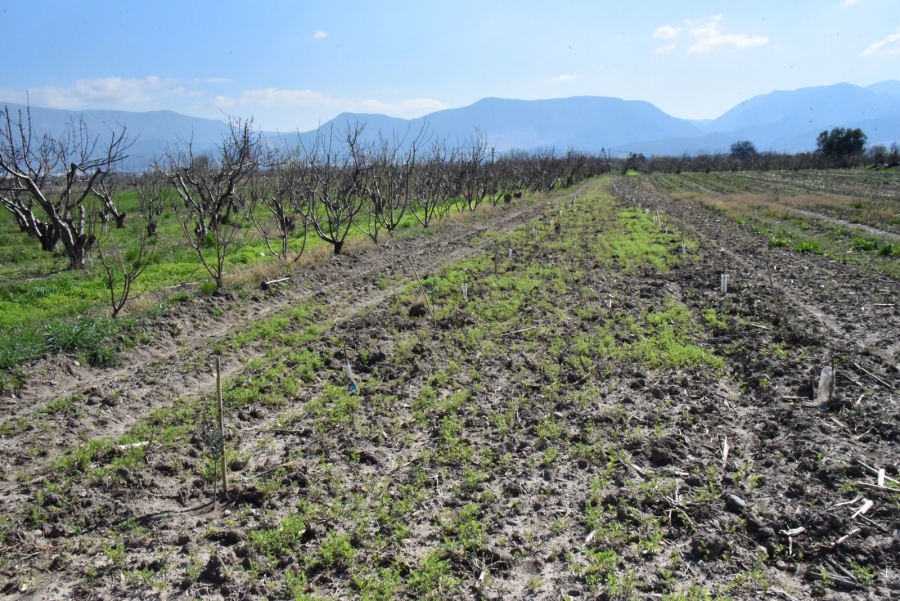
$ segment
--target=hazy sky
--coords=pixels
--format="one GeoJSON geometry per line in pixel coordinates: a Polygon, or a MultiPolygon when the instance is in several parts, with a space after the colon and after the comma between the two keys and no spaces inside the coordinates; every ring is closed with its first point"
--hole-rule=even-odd
{"type": "Polygon", "coordinates": [[[464,106],[486,96],[531,99],[592,95],[646,100],[678,118],[714,118],[746,98],[776,90],[847,82],[863,85],[900,77],[900,0],[761,0],[737,2],[694,0],[615,1],[449,0],[435,1],[203,0],[0,0],[3,54],[0,72],[0,101],[23,102],[27,90],[32,105],[71,109],[102,108],[138,111],[168,109],[195,116],[221,118],[224,113],[254,118],[264,130],[308,130],[344,111],[373,112],[413,118],[439,109],[464,106]]]}

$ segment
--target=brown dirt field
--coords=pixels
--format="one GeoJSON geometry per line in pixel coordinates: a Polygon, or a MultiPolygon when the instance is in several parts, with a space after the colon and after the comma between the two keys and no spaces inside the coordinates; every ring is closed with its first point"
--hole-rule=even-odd
{"type": "Polygon", "coordinates": [[[898,486],[899,282],[817,256],[767,247],[766,240],[707,209],[657,193],[644,177],[617,177],[443,227],[428,235],[329,260],[288,284],[244,298],[208,297],[173,307],[154,324],[154,340],[131,351],[119,369],[89,369],[62,355],[33,365],[22,393],[4,400],[0,502],[0,588],[5,598],[432,599],[891,599],[900,588],[900,490],[898,486]],[[218,351],[224,369],[230,490],[215,503],[198,422],[208,409],[215,381],[211,366],[218,351]],[[815,385],[825,365],[837,366],[835,394],[827,408],[812,400],[815,385]],[[250,327],[272,322],[278,330],[237,344],[250,327]],[[342,366],[350,364],[359,390],[349,393],[342,366]],[[720,291],[721,274],[729,275],[728,293],[720,291]]]}

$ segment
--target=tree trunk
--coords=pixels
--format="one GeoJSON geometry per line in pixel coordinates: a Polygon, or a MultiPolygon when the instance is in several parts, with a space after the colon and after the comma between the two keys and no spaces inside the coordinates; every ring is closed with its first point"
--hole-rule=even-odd
{"type": "Polygon", "coordinates": [[[69,258],[69,270],[81,270],[87,268],[87,259],[95,241],[94,235],[76,234],[74,237],[74,244],[67,245],[66,252],[69,258]]]}
{"type": "Polygon", "coordinates": [[[69,270],[80,270],[86,268],[86,259],[95,242],[95,237],[91,234],[87,233],[85,229],[85,211],[83,206],[78,206],[79,220],[65,220],[60,223],[59,238],[69,259],[69,270]]]}
{"type": "Polygon", "coordinates": [[[55,248],[59,239],[58,229],[49,224],[42,224],[36,228],[38,232],[26,232],[30,235],[34,235],[40,242],[43,251],[48,252],[52,252],[55,248]]]}
{"type": "Polygon", "coordinates": [[[205,220],[201,218],[196,224],[194,232],[197,237],[197,242],[199,247],[202,248],[206,246],[206,242],[208,231],[205,220]]]}

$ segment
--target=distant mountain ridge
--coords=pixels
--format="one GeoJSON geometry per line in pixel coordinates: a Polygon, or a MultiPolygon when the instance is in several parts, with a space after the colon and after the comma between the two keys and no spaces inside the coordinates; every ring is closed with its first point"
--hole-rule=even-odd
{"type": "MultiPolygon", "coordinates": [[[[161,156],[167,148],[176,144],[181,140],[190,141],[199,149],[211,149],[220,143],[226,124],[219,120],[206,119],[188,116],[166,110],[146,112],[134,112],[111,110],[92,110],[72,111],[31,106],[30,113],[32,126],[35,132],[55,135],[64,131],[72,120],[84,119],[91,135],[103,135],[110,129],[117,131],[124,125],[127,135],[134,141],[128,153],[131,158],[125,168],[145,168],[155,156],[161,156]]],[[[28,106],[0,101],[0,106],[7,106],[11,114],[21,112],[23,117],[27,117],[28,106]]]]}
{"type": "MultiPolygon", "coordinates": [[[[320,131],[343,130],[350,124],[363,124],[363,138],[373,140],[380,136],[411,140],[425,129],[432,139],[447,138],[452,142],[470,140],[478,131],[497,152],[553,147],[560,152],[570,148],[597,153],[603,148],[621,156],[636,151],[649,155],[676,155],[700,152],[726,152],[735,140],[750,140],[761,150],[792,152],[813,150],[818,132],[835,127],[860,127],[868,136],[870,145],[900,142],[900,81],[890,80],[863,87],[845,83],[787,91],[777,91],[747,99],[713,120],[688,120],[672,117],[648,102],[607,97],[586,96],[543,100],[522,100],[486,98],[465,107],[443,110],[415,119],[401,119],[378,114],[343,113],[322,125],[320,131]]],[[[31,107],[32,124],[37,132],[59,133],[71,119],[84,118],[93,133],[100,133],[105,124],[115,129],[124,124],[130,136],[137,138],[131,150],[130,168],[141,168],[180,140],[192,139],[196,151],[214,149],[226,128],[224,121],[190,117],[169,111],[137,112],[97,110],[72,111],[31,107]]],[[[271,142],[311,145],[318,131],[287,134],[264,133],[271,142]]],[[[23,106],[9,103],[10,111],[25,110],[23,106]]]]}
{"type": "MultiPolygon", "coordinates": [[[[486,98],[466,107],[442,110],[416,119],[406,120],[376,115],[344,113],[324,124],[320,129],[327,132],[331,127],[341,130],[354,123],[364,124],[364,138],[377,138],[380,133],[393,132],[400,138],[409,141],[425,128],[432,138],[447,138],[452,141],[470,140],[478,133],[484,136],[489,146],[501,152],[513,149],[532,149],[551,146],[563,151],[568,148],[593,151],[634,142],[644,142],[664,137],[691,136],[701,133],[695,124],[668,115],[648,102],[604,97],[572,97],[552,100],[516,100],[486,98]]],[[[299,140],[309,146],[317,135],[314,130],[299,134],[299,140]]]]}

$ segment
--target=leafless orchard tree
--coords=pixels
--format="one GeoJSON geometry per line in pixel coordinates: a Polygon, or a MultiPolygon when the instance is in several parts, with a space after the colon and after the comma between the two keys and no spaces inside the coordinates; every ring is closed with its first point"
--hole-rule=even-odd
{"type": "Polygon", "coordinates": [[[139,213],[146,221],[146,234],[152,237],[158,234],[158,223],[156,218],[163,214],[169,188],[167,182],[159,172],[149,171],[144,173],[130,177],[128,181],[128,187],[134,190],[137,196],[139,213]]]}
{"type": "Polygon", "coordinates": [[[455,187],[458,194],[458,207],[461,211],[464,207],[472,212],[486,199],[488,188],[488,181],[485,175],[485,163],[488,152],[487,142],[480,133],[476,131],[476,137],[468,144],[461,147],[457,154],[457,160],[454,165],[455,187]]]}
{"type": "Polygon", "coordinates": [[[303,179],[307,189],[302,196],[307,200],[302,212],[306,221],[320,239],[332,245],[334,254],[340,254],[346,239],[358,216],[365,205],[365,188],[370,169],[366,148],[360,138],[363,128],[362,124],[348,124],[347,129],[336,137],[333,128],[326,134],[320,131],[312,148],[302,150],[301,156],[294,158],[294,166],[309,173],[309,177],[303,179]]]}
{"type": "MultiPolygon", "coordinates": [[[[149,234],[149,226],[142,231],[140,226],[136,222],[132,238],[138,241],[130,250],[123,250],[109,232],[100,235],[96,241],[97,253],[106,275],[106,284],[110,294],[111,317],[116,318],[132,295],[133,286],[136,281],[153,261],[157,239],[156,234],[149,234]]],[[[149,222],[154,218],[149,214],[145,214],[143,218],[149,222]]]]}
{"type": "Polygon", "coordinates": [[[558,174],[555,168],[557,160],[555,149],[551,148],[539,149],[529,156],[526,162],[526,170],[525,175],[527,188],[531,191],[538,191],[546,193],[552,190],[555,186],[558,178],[558,174]]]}
{"type": "Polygon", "coordinates": [[[125,238],[127,246],[123,247],[104,226],[96,241],[97,253],[105,274],[111,309],[111,317],[116,318],[130,299],[134,297],[134,285],[147,268],[154,262],[158,232],[157,217],[163,214],[165,204],[170,188],[164,178],[154,171],[150,171],[128,177],[124,184],[135,191],[138,202],[138,218],[131,220],[130,230],[125,238]]]}
{"type": "Polygon", "coordinates": [[[272,151],[265,160],[266,168],[255,176],[250,187],[252,205],[266,208],[267,218],[261,218],[254,210],[249,213],[252,222],[265,243],[270,253],[285,263],[298,261],[305,249],[308,231],[308,222],[303,212],[308,203],[305,193],[311,188],[303,178],[308,178],[310,174],[283,157],[278,151],[272,151]],[[302,238],[302,244],[299,250],[291,250],[291,243],[302,238]]]}
{"type": "Polygon", "coordinates": [[[252,129],[252,119],[228,118],[227,131],[215,154],[195,154],[190,142],[167,153],[164,165],[156,164],[154,169],[164,176],[175,189],[179,197],[178,212],[185,238],[214,282],[218,290],[224,285],[225,258],[240,247],[246,233],[246,221],[251,210],[246,185],[260,165],[261,139],[252,129]]]}
{"type": "Polygon", "coordinates": [[[127,213],[118,209],[113,201],[113,197],[120,189],[124,182],[122,178],[114,173],[108,173],[96,179],[93,188],[93,192],[100,200],[104,207],[100,214],[101,219],[105,225],[110,215],[113,217],[117,228],[124,228],[127,213]]]}
{"type": "Polygon", "coordinates": [[[84,120],[72,121],[66,132],[57,137],[35,132],[31,122],[30,109],[13,113],[6,106],[0,113],[0,203],[12,213],[21,231],[39,240],[44,251],[52,251],[61,243],[71,269],[83,269],[95,239],[87,227],[85,202],[96,190],[98,183],[110,174],[115,165],[126,158],[130,143],[124,127],[117,131],[110,129],[109,136],[102,143],[100,136],[91,135],[84,120]]]}
{"type": "Polygon", "coordinates": [[[415,209],[414,214],[417,220],[426,228],[430,227],[433,220],[445,216],[450,208],[449,198],[453,197],[453,187],[450,175],[450,166],[455,160],[458,149],[452,146],[445,140],[436,140],[430,146],[423,160],[414,171],[414,191],[415,209]]]}
{"type": "Polygon", "coordinates": [[[369,163],[370,173],[365,185],[364,192],[367,201],[364,210],[368,217],[366,221],[358,227],[377,244],[379,233],[386,230],[391,237],[410,207],[414,184],[416,168],[423,141],[426,137],[426,127],[423,127],[412,141],[407,144],[404,139],[396,139],[388,140],[380,135],[378,144],[372,150],[369,163]]]}
{"type": "Polygon", "coordinates": [[[513,190],[509,176],[508,164],[502,160],[492,161],[483,171],[484,186],[487,198],[490,204],[495,207],[502,201],[511,203],[513,190]]]}

